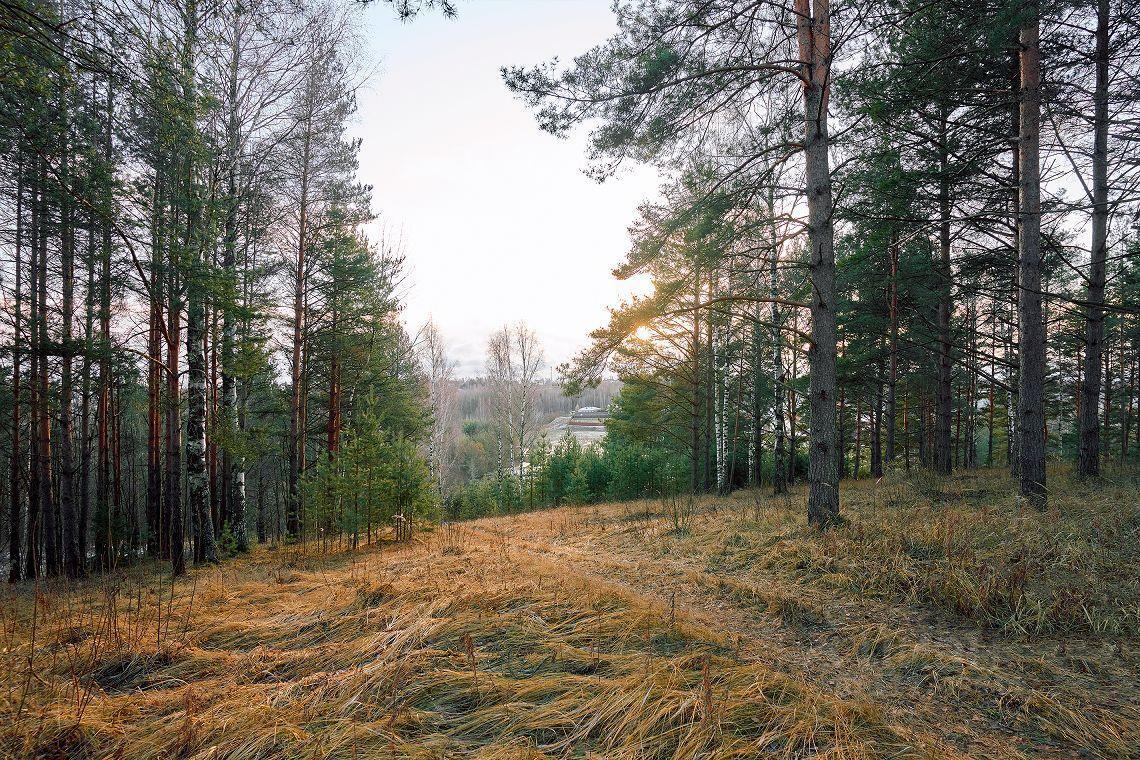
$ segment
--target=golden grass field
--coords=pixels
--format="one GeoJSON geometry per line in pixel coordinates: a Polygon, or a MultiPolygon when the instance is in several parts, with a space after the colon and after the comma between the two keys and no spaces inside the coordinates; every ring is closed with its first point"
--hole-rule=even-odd
{"type": "Polygon", "coordinates": [[[196,570],[173,586],[156,568],[132,568],[68,592],[22,585],[7,592],[0,621],[0,755],[16,757],[220,758],[587,757],[605,758],[1140,757],[1140,484],[1122,477],[1084,485],[1056,476],[1050,513],[1022,512],[1007,477],[975,472],[940,481],[896,476],[844,486],[845,526],[820,535],[805,526],[802,490],[776,500],[764,493],[558,509],[419,531],[412,541],[322,557],[298,547],[260,548],[247,557],[196,570]]]}

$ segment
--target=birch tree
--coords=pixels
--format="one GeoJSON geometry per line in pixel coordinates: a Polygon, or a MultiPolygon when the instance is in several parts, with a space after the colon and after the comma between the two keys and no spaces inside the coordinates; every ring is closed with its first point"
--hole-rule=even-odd
{"type": "Polygon", "coordinates": [[[460,434],[457,385],[454,362],[449,358],[445,339],[438,325],[430,318],[420,330],[419,345],[420,359],[428,385],[428,401],[432,414],[432,423],[427,442],[427,456],[437,493],[441,501],[453,481],[457,458],[457,446],[460,434]]]}

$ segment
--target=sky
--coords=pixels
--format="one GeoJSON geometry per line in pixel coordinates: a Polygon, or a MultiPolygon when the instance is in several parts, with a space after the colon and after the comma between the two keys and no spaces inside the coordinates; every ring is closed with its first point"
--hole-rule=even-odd
{"type": "Polygon", "coordinates": [[[589,331],[607,321],[607,309],[639,285],[616,282],[609,272],[622,261],[639,204],[656,193],[658,177],[649,167],[632,167],[601,185],[585,175],[585,131],[563,141],[539,130],[532,114],[502,84],[500,66],[537,64],[556,56],[565,61],[607,38],[615,28],[608,0],[479,0],[459,3],[459,16],[449,21],[431,12],[405,24],[394,20],[390,10],[376,3],[365,13],[364,46],[374,72],[358,96],[358,112],[351,133],[362,138],[359,177],[373,186],[373,208],[380,213],[378,228],[400,240],[409,265],[405,320],[413,332],[430,316],[442,330],[462,377],[480,374],[487,335],[505,323],[525,320],[540,335],[550,368],[568,359],[587,343],[589,331]]]}

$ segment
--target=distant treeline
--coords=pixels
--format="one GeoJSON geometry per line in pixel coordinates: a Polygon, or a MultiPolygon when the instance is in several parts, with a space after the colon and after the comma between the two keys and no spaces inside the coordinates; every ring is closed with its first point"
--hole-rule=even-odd
{"type": "Polygon", "coordinates": [[[688,459],[683,455],[663,448],[636,443],[617,437],[608,437],[601,445],[583,447],[573,436],[567,435],[553,444],[541,437],[529,450],[526,464],[517,472],[492,473],[455,489],[444,500],[445,519],[468,519],[498,514],[507,514],[562,505],[578,505],[670,496],[687,490],[688,459]]]}
{"type": "MultiPolygon", "coordinates": [[[[568,396],[563,393],[562,385],[545,379],[536,383],[533,414],[544,425],[559,416],[567,415],[581,406],[592,406],[607,409],[623,385],[617,380],[604,380],[595,388],[585,388],[577,396],[568,396]]],[[[492,393],[487,381],[481,378],[462,381],[459,386],[458,398],[460,416],[465,421],[484,423],[492,421],[492,393]]]]}

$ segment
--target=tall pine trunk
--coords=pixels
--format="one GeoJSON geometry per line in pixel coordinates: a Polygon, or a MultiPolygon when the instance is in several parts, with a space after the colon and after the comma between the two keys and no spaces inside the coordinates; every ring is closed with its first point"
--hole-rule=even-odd
{"type": "MultiPolygon", "coordinates": [[[[107,569],[114,565],[112,537],[113,516],[111,441],[111,388],[113,381],[111,323],[111,283],[112,231],[108,219],[101,221],[101,240],[99,286],[99,350],[98,397],[96,411],[98,450],[96,488],[97,525],[101,524],[102,540],[96,540],[95,561],[107,569]]],[[[149,463],[153,455],[156,474],[158,466],[158,400],[161,360],[158,341],[158,327],[154,315],[155,304],[159,298],[161,280],[156,267],[152,267],[150,282],[151,320],[149,325],[147,366],[148,378],[153,378],[154,404],[148,411],[148,425],[152,425],[148,439],[148,483],[150,474],[149,463]]],[[[106,106],[107,122],[104,134],[104,161],[110,166],[113,144],[114,89],[108,84],[106,106]]],[[[109,187],[104,190],[105,215],[109,218],[113,210],[113,199],[109,187]]],[[[156,252],[159,247],[158,238],[151,238],[156,252]]],[[[152,496],[148,490],[148,515],[152,496]]],[[[157,224],[151,235],[159,236],[157,224]]],[[[157,502],[159,495],[156,490],[152,498],[157,502]]],[[[156,189],[155,204],[159,203],[156,189]]]]}
{"type": "Polygon", "coordinates": [[[875,397],[872,411],[870,449],[870,473],[872,478],[880,478],[883,474],[882,451],[882,429],[884,386],[882,378],[882,367],[880,361],[880,365],[876,370],[877,378],[875,386],[875,397]]]}
{"type": "Polygon", "coordinates": [[[181,486],[181,448],[179,365],[179,354],[181,334],[181,302],[179,292],[180,285],[174,265],[168,268],[168,281],[169,305],[167,311],[167,361],[164,369],[166,382],[165,415],[166,458],[165,473],[165,499],[164,510],[169,522],[169,547],[173,576],[185,575],[184,545],[185,541],[181,486]]]}
{"type": "Polygon", "coordinates": [[[30,193],[28,288],[29,307],[28,330],[29,356],[28,387],[29,392],[28,415],[29,441],[28,464],[28,499],[25,550],[25,577],[29,579],[39,577],[42,557],[42,543],[40,537],[42,522],[39,447],[39,412],[41,401],[38,378],[38,369],[41,358],[39,348],[39,318],[38,279],[39,237],[42,229],[39,220],[42,209],[38,194],[38,185],[33,182],[30,193]]]}
{"type": "Polygon", "coordinates": [[[17,163],[15,191],[16,195],[14,257],[14,295],[12,361],[12,398],[10,456],[9,551],[9,582],[16,583],[23,578],[21,562],[22,463],[21,422],[21,360],[24,348],[21,342],[22,316],[22,293],[23,191],[22,160],[17,163]]]}
{"type": "Polygon", "coordinates": [[[808,0],[796,0],[798,42],[804,80],[803,89],[806,134],[804,148],[812,294],[811,302],[810,391],[809,482],[808,519],[811,524],[823,528],[838,520],[840,508],[836,454],[836,352],[837,348],[833,216],[827,117],[829,93],[830,43],[829,0],[814,0],[810,9],[808,0]]]}
{"type": "Polygon", "coordinates": [[[286,533],[291,538],[298,538],[301,528],[300,513],[301,509],[300,476],[305,461],[304,420],[304,404],[302,379],[305,327],[306,265],[308,221],[309,165],[311,137],[311,125],[306,124],[303,145],[298,242],[294,273],[294,290],[293,329],[291,359],[291,404],[288,485],[288,497],[286,517],[286,533]]]}
{"type": "Polygon", "coordinates": [[[46,159],[40,158],[40,202],[37,267],[38,333],[37,341],[38,365],[38,403],[37,408],[39,492],[41,519],[40,531],[42,535],[46,575],[55,576],[60,574],[62,567],[57,507],[54,496],[49,384],[47,311],[48,307],[47,290],[48,267],[46,192],[42,191],[46,184],[46,159]]]}
{"type": "Polygon", "coordinates": [[[1100,431],[1099,422],[1102,346],[1104,327],[1103,307],[1105,295],[1108,223],[1108,134],[1110,127],[1108,104],[1109,49],[1109,0],[1098,0],[1095,57],[1092,199],[1093,203],[1089,274],[1085,308],[1085,356],[1079,419],[1078,475],[1093,476],[1099,474],[1100,431]]]}
{"type": "Polygon", "coordinates": [[[757,310],[752,330],[752,383],[750,399],[751,415],[751,427],[749,443],[749,481],[751,486],[759,487],[762,479],[763,427],[761,395],[762,339],[759,310],[757,310]]]}
{"type": "Polygon", "coordinates": [[[690,442],[692,452],[690,485],[693,493],[700,489],[701,413],[702,395],[701,397],[700,328],[701,322],[699,305],[701,300],[701,273],[699,260],[694,262],[693,320],[690,349],[692,366],[691,373],[690,442]]]}
{"type": "Polygon", "coordinates": [[[1040,124],[1040,21],[1038,4],[1032,1],[1027,8],[1028,15],[1021,29],[1020,73],[1021,77],[1019,164],[1020,168],[1019,308],[1020,331],[1018,408],[1020,492],[1033,506],[1044,509],[1046,502],[1044,381],[1045,377],[1045,329],[1043,321],[1041,285],[1039,128],[1040,124]]]}
{"type": "Polygon", "coordinates": [[[939,282],[938,317],[937,330],[939,347],[937,368],[934,454],[934,469],[938,474],[949,475],[952,468],[951,434],[952,420],[952,373],[951,336],[952,288],[951,243],[951,207],[949,181],[949,152],[947,130],[948,113],[943,105],[939,115],[939,182],[938,197],[939,219],[939,258],[937,266],[939,282]]]}
{"type": "Polygon", "coordinates": [[[71,200],[66,190],[70,187],[70,150],[69,139],[65,133],[61,176],[64,192],[61,197],[61,262],[60,266],[62,296],[61,307],[62,317],[59,428],[60,435],[59,452],[59,486],[61,561],[67,577],[74,579],[84,574],[84,562],[79,553],[78,531],[82,529],[77,520],[75,478],[73,395],[74,391],[73,364],[73,337],[75,268],[74,264],[75,240],[71,200]]]}
{"type": "Polygon", "coordinates": [[[98,224],[95,213],[90,213],[87,218],[88,226],[86,261],[86,279],[84,313],[84,353],[81,372],[80,407],[80,470],[78,488],[79,509],[78,520],[82,529],[78,532],[79,555],[86,562],[87,554],[87,527],[90,521],[91,489],[91,418],[92,366],[96,351],[95,334],[95,295],[96,291],[95,274],[97,251],[95,234],[98,224]]]}
{"type": "MultiPolygon", "coordinates": [[[[161,326],[163,319],[163,306],[161,294],[163,249],[165,245],[162,178],[160,172],[156,170],[154,182],[152,222],[152,252],[149,275],[151,287],[147,350],[147,387],[148,391],[147,414],[147,464],[146,513],[148,529],[148,554],[163,558],[170,558],[170,519],[162,497],[162,389],[161,326]]],[[[99,499],[101,504],[109,503],[108,493],[109,471],[106,467],[106,457],[101,448],[100,453],[99,499]]],[[[99,438],[102,446],[105,436],[105,422],[100,415],[99,438]]],[[[100,399],[103,397],[103,370],[101,366],[100,399]]],[[[104,312],[101,303],[101,321],[110,316],[104,312]]],[[[105,257],[103,266],[105,273],[109,264],[105,257]]]]}
{"type": "Polygon", "coordinates": [[[890,280],[888,292],[890,341],[889,350],[889,371],[887,379],[886,414],[886,432],[885,463],[889,466],[895,458],[896,434],[899,324],[898,305],[898,281],[899,245],[896,237],[892,234],[888,249],[890,280]]]}

